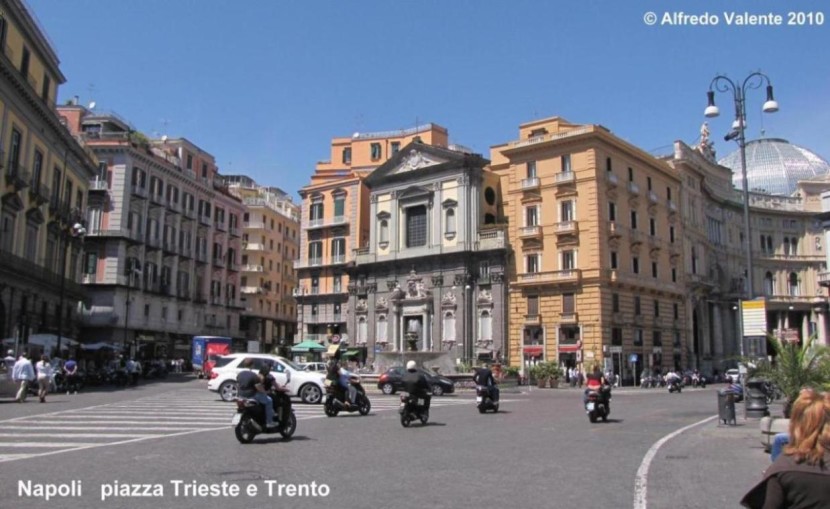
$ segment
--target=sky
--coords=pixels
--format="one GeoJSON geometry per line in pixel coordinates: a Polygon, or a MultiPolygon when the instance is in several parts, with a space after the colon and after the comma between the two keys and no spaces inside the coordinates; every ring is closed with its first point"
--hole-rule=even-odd
{"type": "MultiPolygon", "coordinates": [[[[558,115],[576,123],[600,124],[646,151],[667,155],[674,141],[697,142],[711,79],[722,73],[739,82],[758,69],[770,77],[781,110],[773,115],[761,114],[765,90],[750,90],[747,95],[747,138],[780,137],[830,158],[830,5],[821,0],[417,0],[292,1],[280,0],[25,0],[41,23],[57,52],[67,82],[60,87],[59,104],[77,95],[83,105],[95,100],[97,110],[113,110],[149,136],[185,137],[215,156],[222,174],[248,174],[263,185],[280,187],[293,195],[310,180],[316,162],[329,159],[331,138],[359,133],[394,130],[431,122],[447,127],[450,139],[488,157],[491,146],[517,139],[519,123],[558,115]],[[728,26],[728,14],[781,14],[785,26],[728,26]],[[679,13],[716,16],[717,25],[667,25],[663,19],[679,13]],[[787,26],[789,12],[803,12],[806,25],[787,26]],[[648,12],[657,14],[657,24],[645,24],[648,12]]],[[[708,122],[719,158],[737,149],[736,143],[722,141],[735,115],[732,93],[716,94],[721,116],[708,122]]]]}

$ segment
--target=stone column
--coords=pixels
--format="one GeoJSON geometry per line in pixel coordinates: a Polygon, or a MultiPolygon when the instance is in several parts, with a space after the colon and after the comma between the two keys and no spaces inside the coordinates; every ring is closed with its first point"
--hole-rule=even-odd
{"type": "Polygon", "coordinates": [[[804,313],[802,321],[802,337],[805,342],[809,338],[810,332],[809,328],[810,320],[810,313],[804,313]]]}
{"type": "Polygon", "coordinates": [[[714,355],[716,362],[723,360],[724,354],[724,348],[723,339],[724,335],[723,326],[723,322],[721,314],[721,305],[719,304],[712,307],[713,312],[712,315],[713,324],[714,344],[714,355]]]}
{"type": "Polygon", "coordinates": [[[817,320],[817,340],[818,344],[828,346],[827,327],[827,314],[825,308],[820,308],[816,310],[817,320]]]}

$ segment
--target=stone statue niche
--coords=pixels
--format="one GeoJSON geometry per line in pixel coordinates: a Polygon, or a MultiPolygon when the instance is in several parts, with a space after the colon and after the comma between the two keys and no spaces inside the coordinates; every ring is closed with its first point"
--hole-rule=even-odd
{"type": "Polygon", "coordinates": [[[422,335],[422,325],[421,323],[422,317],[407,317],[405,327],[405,337],[407,341],[409,351],[416,351],[420,350],[422,335]]]}

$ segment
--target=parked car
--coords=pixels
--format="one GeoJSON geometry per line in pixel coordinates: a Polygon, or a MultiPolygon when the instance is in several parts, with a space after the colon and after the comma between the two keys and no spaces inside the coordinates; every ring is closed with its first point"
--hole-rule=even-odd
{"type": "MultiPolygon", "coordinates": [[[[402,378],[406,370],[401,365],[390,369],[381,375],[378,381],[378,388],[385,394],[390,395],[404,388],[402,378]]],[[[433,395],[438,396],[453,393],[455,388],[453,381],[448,378],[433,371],[423,368],[418,368],[418,370],[426,375],[433,387],[433,395]]]]}
{"type": "Polygon", "coordinates": [[[272,374],[280,385],[287,385],[290,396],[299,396],[304,403],[314,404],[321,403],[324,392],[324,375],[319,373],[303,371],[289,360],[282,357],[269,354],[243,353],[237,353],[219,357],[211,372],[208,387],[209,391],[218,392],[223,401],[231,401],[237,396],[238,390],[236,379],[237,375],[245,368],[240,367],[247,358],[253,360],[251,370],[258,371],[264,362],[270,364],[272,374]]]}
{"type": "Polygon", "coordinates": [[[735,368],[731,369],[730,369],[725,372],[725,376],[731,378],[732,383],[739,383],[740,379],[740,374],[739,369],[735,368]]]}
{"type": "Polygon", "coordinates": [[[306,363],[299,363],[298,366],[302,371],[313,372],[326,373],[326,363],[322,362],[308,362],[306,363]]]}

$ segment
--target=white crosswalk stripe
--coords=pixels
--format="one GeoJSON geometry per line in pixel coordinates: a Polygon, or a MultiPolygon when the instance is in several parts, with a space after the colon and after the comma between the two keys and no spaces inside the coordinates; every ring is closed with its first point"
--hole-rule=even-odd
{"type": "MultiPolygon", "coordinates": [[[[158,438],[229,428],[231,419],[236,410],[235,405],[221,401],[216,394],[202,389],[185,388],[164,395],[141,398],[136,400],[16,418],[0,421],[0,463],[76,450],[128,443],[158,438]],[[178,403],[170,405],[171,398],[178,403]]],[[[371,413],[397,410],[401,402],[398,396],[370,395],[371,413]]],[[[297,403],[293,406],[298,421],[325,417],[322,406],[297,403]]],[[[471,400],[459,398],[432,398],[432,407],[472,405],[471,400]]]]}

